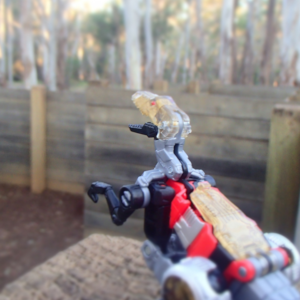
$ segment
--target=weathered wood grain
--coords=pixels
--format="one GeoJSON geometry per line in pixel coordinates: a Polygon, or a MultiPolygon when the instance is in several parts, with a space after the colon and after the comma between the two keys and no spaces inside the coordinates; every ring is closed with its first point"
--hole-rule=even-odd
{"type": "MultiPolygon", "coordinates": [[[[174,99],[181,109],[182,108],[188,114],[196,112],[204,114],[208,114],[222,116],[238,116],[242,118],[249,118],[270,120],[270,118],[272,109],[275,103],[282,102],[284,99],[272,101],[261,99],[253,99],[237,97],[212,95],[203,93],[198,95],[194,95],[186,93],[180,93],[174,96],[174,99]]],[[[92,106],[102,106],[126,108],[133,108],[134,106],[131,100],[131,96],[135,92],[131,91],[126,91],[115,89],[104,89],[97,87],[88,87],[86,94],[87,104],[92,106]]]]}
{"type": "Polygon", "coordinates": [[[84,161],[61,159],[50,157],[48,155],[47,160],[47,179],[60,180],[65,182],[82,183],[84,182],[84,161]]]}
{"type": "MultiPolygon", "coordinates": [[[[216,135],[220,135],[238,137],[253,139],[268,139],[270,124],[269,120],[250,119],[242,118],[235,116],[228,117],[224,116],[206,115],[199,112],[189,113],[193,133],[216,135]]],[[[144,116],[136,109],[111,107],[96,106],[87,106],[87,123],[95,123],[117,125],[127,127],[128,125],[133,123],[142,124],[150,120],[144,116]]]]}
{"type": "Polygon", "coordinates": [[[30,184],[30,179],[29,175],[25,175],[9,174],[3,174],[1,171],[0,178],[0,182],[6,184],[10,184],[22,186],[29,186],[30,184]]]}
{"type": "MultiPolygon", "coordinates": [[[[186,139],[185,150],[190,156],[199,156],[217,159],[229,159],[241,161],[266,162],[268,147],[268,140],[255,140],[213,135],[203,135],[193,133],[186,139]]],[[[142,135],[135,134],[122,126],[94,124],[87,124],[86,127],[85,134],[86,140],[96,141],[102,143],[113,143],[116,141],[125,145],[131,145],[139,149],[153,149],[153,141],[142,135]]]]}
{"type": "Polygon", "coordinates": [[[64,159],[69,160],[77,160],[83,162],[84,160],[84,142],[83,138],[81,139],[71,139],[55,138],[49,137],[47,140],[47,156],[54,158],[64,159]]]}
{"type": "Polygon", "coordinates": [[[62,103],[63,102],[67,103],[70,107],[74,105],[75,104],[85,104],[85,93],[66,91],[54,91],[56,92],[47,91],[47,98],[48,102],[58,102],[62,103]]]}
{"type": "Polygon", "coordinates": [[[272,125],[270,135],[270,141],[266,185],[266,193],[264,209],[264,218],[263,225],[265,230],[277,232],[282,234],[292,239],[294,238],[294,233],[297,215],[299,197],[300,173],[300,105],[281,104],[274,107],[272,118],[272,125]]]}
{"type": "MultiPolygon", "coordinates": [[[[15,100],[15,99],[23,101],[28,101],[29,103],[30,95],[30,91],[23,89],[14,89],[0,88],[0,99],[3,99],[15,100]]],[[[0,101],[1,103],[1,100],[0,101]]]]}
{"type": "Polygon", "coordinates": [[[214,84],[210,84],[208,88],[209,92],[214,94],[227,95],[233,95],[237,97],[248,97],[264,99],[272,100],[277,99],[281,101],[287,97],[294,93],[295,89],[294,87],[278,87],[256,86],[230,85],[214,84]]]}
{"type": "Polygon", "coordinates": [[[53,190],[70,193],[73,194],[82,195],[84,192],[84,185],[79,183],[75,183],[63,181],[61,180],[51,179],[47,179],[46,181],[46,185],[48,189],[53,190]]]}
{"type": "Polygon", "coordinates": [[[147,300],[159,298],[159,285],[151,273],[146,267],[140,252],[141,242],[131,239],[120,237],[113,237],[101,235],[93,235],[63,252],[62,252],[5,287],[0,294],[0,300],[7,300],[11,299],[18,300],[52,300],[56,299],[67,300],[80,300],[84,299],[103,300],[117,299],[138,300],[147,300]]]}
{"type": "MultiPolygon", "coordinates": [[[[154,167],[157,162],[153,144],[147,149],[137,149],[131,145],[126,145],[120,142],[110,143],[103,143],[87,140],[85,147],[85,159],[91,161],[96,165],[101,166],[102,161],[107,161],[131,164],[144,166],[145,169],[154,167]]],[[[226,159],[218,159],[192,155],[188,155],[194,167],[198,169],[202,169],[209,173],[221,176],[228,177],[237,178],[260,182],[265,182],[265,175],[266,163],[264,162],[240,161],[231,160],[231,156],[226,159]]]]}

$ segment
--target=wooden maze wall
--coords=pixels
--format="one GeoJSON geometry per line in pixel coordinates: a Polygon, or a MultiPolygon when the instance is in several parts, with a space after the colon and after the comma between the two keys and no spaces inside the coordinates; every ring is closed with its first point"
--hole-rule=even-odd
{"type": "MultiPolygon", "coordinates": [[[[63,191],[69,191],[73,193],[83,193],[84,188],[84,138],[85,116],[85,97],[84,93],[59,92],[48,92],[46,102],[47,149],[46,150],[46,179],[47,187],[51,189],[63,191]]],[[[30,92],[25,90],[16,90],[0,89],[0,182],[13,184],[30,185],[30,92]]]]}
{"type": "MultiPolygon", "coordinates": [[[[258,89],[254,97],[250,98],[248,93],[242,94],[242,89],[236,89],[240,96],[220,95],[216,93],[231,94],[227,89],[215,88],[214,93],[202,93],[198,96],[181,92],[169,93],[183,110],[189,114],[193,131],[186,140],[185,149],[191,160],[194,168],[201,168],[208,174],[213,175],[223,193],[251,217],[257,220],[261,220],[262,206],[264,195],[264,188],[271,112],[275,103],[282,102],[288,92],[284,91],[275,98],[275,92],[269,98],[265,88],[258,89]]],[[[112,184],[117,190],[121,185],[134,183],[137,177],[145,171],[153,168],[156,163],[153,140],[141,135],[135,134],[130,132],[127,125],[131,123],[143,123],[150,120],[140,114],[131,101],[132,91],[105,89],[92,86],[87,89],[87,111],[86,115],[85,146],[86,152],[85,175],[87,187],[94,180],[105,181],[112,184]]],[[[85,209],[102,211],[106,209],[106,204],[95,206],[88,201],[85,209]]]]}
{"type": "MultiPolygon", "coordinates": [[[[94,180],[101,180],[113,184],[117,191],[121,185],[134,183],[137,177],[145,171],[153,168],[156,163],[153,140],[130,132],[127,125],[131,123],[143,123],[149,120],[134,107],[131,101],[132,91],[103,88],[91,84],[86,93],[58,92],[47,92],[46,99],[47,144],[46,159],[47,165],[46,174],[47,188],[81,194],[94,180]]],[[[195,168],[199,168],[214,176],[221,190],[250,216],[257,220],[261,218],[270,125],[270,115],[275,103],[282,102],[285,97],[292,93],[291,89],[272,90],[265,88],[250,88],[213,86],[199,95],[193,95],[174,88],[169,93],[183,110],[190,115],[193,133],[186,139],[185,149],[195,168]]],[[[30,92],[23,90],[0,89],[0,182],[15,184],[30,185],[30,92]]],[[[106,203],[95,206],[89,199],[86,203],[86,210],[92,212],[107,212],[106,203]]],[[[142,211],[135,216],[141,217],[142,211]]]]}
{"type": "Polygon", "coordinates": [[[30,113],[30,92],[25,90],[10,90],[1,88],[0,91],[0,182],[25,185],[29,185],[30,175],[30,164],[29,160],[30,154],[30,135],[29,131],[30,123],[29,125],[30,113]]]}

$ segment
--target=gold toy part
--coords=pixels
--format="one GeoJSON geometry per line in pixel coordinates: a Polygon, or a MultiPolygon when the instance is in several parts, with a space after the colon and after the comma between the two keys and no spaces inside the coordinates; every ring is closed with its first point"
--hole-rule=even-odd
{"type": "Polygon", "coordinates": [[[159,130],[157,137],[159,139],[166,140],[175,137],[179,133],[180,127],[180,114],[183,124],[183,129],[181,135],[183,138],[187,137],[190,132],[191,134],[191,128],[189,116],[177,106],[174,100],[169,96],[161,96],[145,91],[139,91],[132,96],[132,100],[135,105],[140,111],[144,115],[150,117],[152,123],[158,126],[159,130]]]}
{"type": "Polygon", "coordinates": [[[214,229],[214,235],[223,247],[236,259],[245,259],[257,255],[262,252],[269,252],[270,248],[263,234],[254,221],[246,217],[242,211],[241,211],[221,193],[215,189],[207,182],[200,182],[198,186],[190,196],[193,203],[199,211],[206,222],[210,223],[214,229]]]}

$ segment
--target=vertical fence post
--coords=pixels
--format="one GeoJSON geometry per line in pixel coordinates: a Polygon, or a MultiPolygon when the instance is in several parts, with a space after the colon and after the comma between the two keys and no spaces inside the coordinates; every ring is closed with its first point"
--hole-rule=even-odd
{"type": "Polygon", "coordinates": [[[45,188],[46,184],[46,90],[44,86],[36,86],[31,89],[31,151],[31,191],[34,193],[42,193],[45,188]]]}
{"type": "Polygon", "coordinates": [[[298,207],[298,203],[300,182],[300,106],[289,104],[277,104],[272,112],[267,169],[264,209],[263,216],[263,229],[266,231],[274,231],[282,234],[293,240],[295,230],[298,207]]]}

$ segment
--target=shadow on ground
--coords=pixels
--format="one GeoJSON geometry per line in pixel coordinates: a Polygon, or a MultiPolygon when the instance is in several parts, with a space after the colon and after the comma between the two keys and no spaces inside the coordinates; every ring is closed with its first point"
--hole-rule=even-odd
{"type": "Polygon", "coordinates": [[[6,185],[0,185],[0,291],[5,285],[57,253],[82,239],[83,235],[83,197],[59,192],[47,191],[42,194],[38,195],[31,194],[29,188],[6,185]]]}

